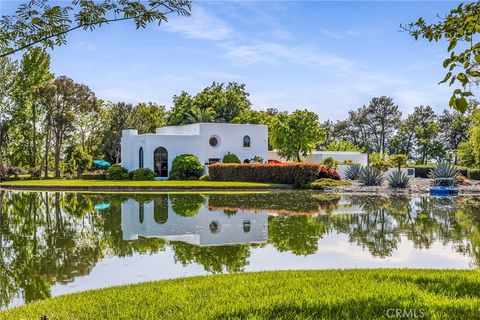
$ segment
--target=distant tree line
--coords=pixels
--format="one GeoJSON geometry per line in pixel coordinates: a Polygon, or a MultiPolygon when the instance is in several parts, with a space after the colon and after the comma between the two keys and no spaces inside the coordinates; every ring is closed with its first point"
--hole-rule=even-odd
{"type": "Polygon", "coordinates": [[[21,167],[35,176],[61,175],[66,172],[80,172],[93,159],[103,159],[112,163],[120,163],[120,142],[122,129],[133,128],[142,133],[154,132],[156,128],[168,125],[181,125],[202,122],[216,122],[262,124],[269,126],[269,148],[278,150],[283,157],[293,161],[299,161],[315,149],[335,151],[360,151],[384,155],[405,154],[412,163],[425,164],[433,161],[448,160],[474,167],[480,166],[480,147],[479,114],[476,100],[470,100],[470,106],[465,114],[449,109],[438,115],[430,106],[417,106],[411,114],[404,115],[390,97],[374,97],[369,104],[350,111],[346,119],[335,122],[328,120],[322,123],[314,112],[303,109],[296,110],[290,113],[273,108],[254,111],[244,84],[232,83],[215,83],[194,95],[184,91],[174,96],[171,109],[153,102],[133,104],[122,102],[106,102],[98,99],[90,88],[65,76],[55,77],[50,69],[50,57],[42,48],[33,48],[25,52],[20,61],[0,57],[0,171],[4,172],[8,167],[21,167]]]}

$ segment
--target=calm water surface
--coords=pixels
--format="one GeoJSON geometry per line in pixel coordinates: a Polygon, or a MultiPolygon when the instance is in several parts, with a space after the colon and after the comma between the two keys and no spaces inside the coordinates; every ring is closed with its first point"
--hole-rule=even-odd
{"type": "Polygon", "coordinates": [[[120,194],[103,195],[68,193],[29,193],[0,191],[0,307],[14,306],[57,295],[90,289],[154,280],[216,273],[289,269],[303,269],[395,267],[472,269],[480,266],[480,198],[466,197],[443,199],[428,197],[343,196],[302,191],[282,191],[267,193],[124,195],[120,194]]]}

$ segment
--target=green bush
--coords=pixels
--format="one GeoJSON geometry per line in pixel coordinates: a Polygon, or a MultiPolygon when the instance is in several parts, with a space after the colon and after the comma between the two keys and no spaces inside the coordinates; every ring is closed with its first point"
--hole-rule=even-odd
{"type": "Polygon", "coordinates": [[[378,158],[380,159],[376,159],[373,161],[371,161],[370,167],[374,168],[381,172],[385,172],[386,171],[390,168],[391,164],[390,163],[387,159],[383,158],[378,158]]]}
{"type": "Polygon", "coordinates": [[[199,179],[201,181],[210,181],[211,179],[209,175],[207,174],[202,175],[199,179]]]}
{"type": "Polygon", "coordinates": [[[128,172],[125,168],[118,164],[115,164],[109,167],[106,175],[106,179],[111,180],[125,180],[129,178],[128,172]]]}
{"type": "Polygon", "coordinates": [[[414,165],[412,166],[415,170],[415,177],[422,178],[428,178],[428,175],[431,170],[436,166],[432,165],[414,165]]]}
{"type": "Polygon", "coordinates": [[[82,180],[105,180],[106,178],[106,174],[98,174],[92,173],[88,173],[86,174],[82,174],[81,177],[82,180]]]}
{"type": "Polygon", "coordinates": [[[324,190],[325,188],[334,187],[345,186],[349,186],[352,184],[346,181],[344,181],[325,178],[321,179],[318,179],[313,182],[309,184],[309,188],[317,190],[324,190]]]}
{"type": "Polygon", "coordinates": [[[480,180],[480,169],[468,169],[467,175],[468,179],[473,180],[480,180]]]}
{"type": "Polygon", "coordinates": [[[149,180],[153,180],[155,176],[154,172],[151,169],[147,168],[139,168],[131,172],[132,176],[131,177],[132,180],[142,181],[149,180]]]}
{"type": "Polygon", "coordinates": [[[228,152],[229,153],[225,154],[222,160],[223,163],[241,163],[240,159],[234,153],[228,152]]]}
{"type": "Polygon", "coordinates": [[[298,163],[266,164],[222,164],[218,163],[209,165],[209,174],[212,181],[236,181],[249,182],[270,183],[289,184],[298,187],[304,187],[311,182],[316,180],[320,167],[318,163],[311,163],[302,162],[298,163]]]}
{"type": "Polygon", "coordinates": [[[326,167],[336,170],[340,162],[331,157],[328,157],[319,162],[321,163],[320,164],[326,167]]]}
{"type": "Polygon", "coordinates": [[[169,174],[169,180],[198,180],[202,176],[204,169],[202,165],[197,157],[191,154],[184,154],[176,157],[175,158],[172,164],[172,168],[169,174]]]}
{"type": "Polygon", "coordinates": [[[392,166],[397,168],[399,169],[407,163],[408,158],[406,154],[397,154],[390,156],[390,158],[388,160],[392,166]]]}

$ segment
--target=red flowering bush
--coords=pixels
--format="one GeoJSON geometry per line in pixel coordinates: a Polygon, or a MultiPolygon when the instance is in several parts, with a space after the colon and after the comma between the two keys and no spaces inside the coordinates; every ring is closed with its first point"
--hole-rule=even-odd
{"type": "Polygon", "coordinates": [[[216,163],[208,166],[209,175],[212,181],[234,181],[251,182],[270,183],[289,184],[298,187],[304,187],[309,183],[317,179],[318,172],[320,167],[318,163],[311,163],[301,162],[298,163],[264,164],[232,164],[216,163]]]}
{"type": "Polygon", "coordinates": [[[336,180],[340,180],[340,176],[338,172],[335,170],[325,166],[320,166],[319,169],[318,175],[318,179],[326,178],[336,180]]]}

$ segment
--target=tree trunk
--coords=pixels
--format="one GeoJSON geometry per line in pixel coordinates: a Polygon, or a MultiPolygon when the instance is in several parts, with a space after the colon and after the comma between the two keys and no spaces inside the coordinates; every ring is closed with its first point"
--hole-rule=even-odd
{"type": "Polygon", "coordinates": [[[36,122],[36,106],[34,102],[32,105],[32,115],[33,135],[33,150],[32,154],[33,158],[32,164],[34,169],[34,172],[36,172],[37,148],[37,141],[36,122]]]}
{"type": "Polygon", "coordinates": [[[50,129],[48,128],[49,124],[47,124],[47,130],[45,138],[45,145],[44,164],[44,177],[47,178],[48,178],[49,157],[50,145],[50,129]]]}
{"type": "Polygon", "coordinates": [[[55,137],[55,147],[54,158],[55,174],[55,178],[60,178],[60,167],[59,169],[60,161],[60,154],[62,141],[61,140],[61,134],[58,132],[56,132],[55,137]]]}

